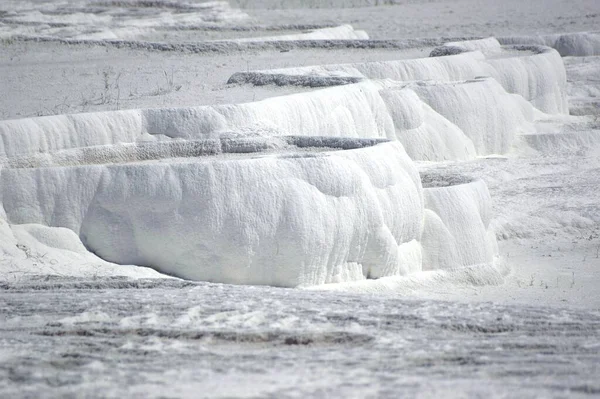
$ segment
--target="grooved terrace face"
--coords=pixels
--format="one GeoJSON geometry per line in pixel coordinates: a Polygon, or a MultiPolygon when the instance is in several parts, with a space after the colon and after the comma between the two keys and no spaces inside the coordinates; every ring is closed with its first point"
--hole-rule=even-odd
{"type": "Polygon", "coordinates": [[[81,149],[79,157],[74,149],[45,159],[49,166],[63,162],[70,166],[2,168],[0,178],[5,213],[11,223],[39,223],[75,230],[87,247],[102,258],[116,263],[149,266],[165,273],[189,279],[240,284],[264,284],[280,286],[312,285],[402,274],[421,269],[419,240],[422,215],[422,193],[416,170],[399,144],[377,140],[290,137],[274,139],[240,139],[194,142],[182,147],[179,142],[81,149]]]}
{"type": "Polygon", "coordinates": [[[600,334],[600,31],[600,0],[0,0],[0,397],[180,398],[495,397],[575,397],[599,394],[600,334]]]}
{"type": "Polygon", "coordinates": [[[556,62],[556,51],[538,46],[502,47],[495,38],[449,43],[433,51],[429,58],[247,72],[230,81],[237,85],[254,76],[277,76],[279,85],[295,85],[321,78],[354,77],[358,83],[328,79],[326,84],[340,86],[242,104],[179,108],[164,108],[56,116],[0,122],[4,168],[2,174],[4,212],[11,223],[36,223],[72,229],[85,246],[104,259],[116,263],[149,266],[168,274],[191,279],[230,283],[303,286],[409,274],[413,272],[493,264],[497,250],[490,223],[490,198],[484,183],[451,175],[419,177],[411,160],[467,160],[479,155],[507,152],[519,133],[531,126],[536,105],[547,111],[562,112],[564,68],[556,62]],[[278,79],[287,76],[300,76],[303,80],[278,79]]]}
{"type": "Polygon", "coordinates": [[[329,151],[357,149],[364,148],[389,141],[384,139],[361,139],[326,137],[283,136],[268,138],[261,137],[208,139],[130,143],[114,145],[95,146],[72,149],[68,149],[47,153],[17,156],[5,159],[2,163],[4,167],[16,169],[21,168],[32,168],[58,166],[71,166],[104,165],[143,162],[162,161],[177,162],[192,158],[198,162],[220,160],[231,160],[247,158],[257,158],[267,156],[282,158],[291,158],[314,157],[320,152],[329,151]]]}
{"type": "Polygon", "coordinates": [[[423,188],[435,188],[455,186],[459,185],[468,184],[474,182],[474,179],[468,176],[458,174],[434,172],[421,172],[420,175],[423,188]]]}

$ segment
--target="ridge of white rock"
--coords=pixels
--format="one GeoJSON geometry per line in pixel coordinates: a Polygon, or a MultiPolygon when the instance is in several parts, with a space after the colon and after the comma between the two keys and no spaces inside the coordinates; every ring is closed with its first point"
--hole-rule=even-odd
{"type": "Polygon", "coordinates": [[[412,160],[435,160],[471,159],[477,155],[506,152],[515,134],[526,128],[533,118],[531,106],[520,98],[506,93],[501,86],[491,79],[476,79],[462,82],[443,82],[401,83],[388,80],[371,81],[268,99],[252,103],[181,108],[150,109],[53,116],[4,121],[0,121],[0,157],[14,157],[81,147],[137,142],[145,140],[198,139],[216,138],[226,136],[281,136],[288,135],[381,138],[401,141],[412,160]]]}
{"type": "MultiPolygon", "coordinates": [[[[495,79],[486,78],[460,82],[421,84],[416,84],[410,86],[420,99],[434,110],[460,129],[472,144],[477,155],[498,154],[503,154],[508,152],[517,134],[530,130],[534,115],[534,111],[531,105],[520,96],[507,93],[495,79]]],[[[443,146],[437,146],[436,150],[446,148],[443,146]]]]}
{"type": "Polygon", "coordinates": [[[486,185],[481,179],[475,180],[462,176],[426,172],[421,174],[423,186],[425,210],[424,217],[424,228],[421,242],[423,247],[423,266],[429,270],[453,269],[476,265],[493,265],[494,257],[498,255],[498,251],[495,233],[490,227],[492,211],[492,201],[486,185]]]}
{"type": "MultiPolygon", "coordinates": [[[[109,156],[106,163],[42,167],[3,167],[0,171],[0,194],[6,220],[11,224],[34,224],[68,228],[77,234],[88,248],[107,261],[148,266],[162,272],[190,279],[241,284],[264,284],[282,286],[312,285],[411,273],[421,269],[421,252],[420,243],[423,215],[422,189],[418,173],[399,143],[366,141],[370,146],[346,150],[328,151],[327,139],[296,139],[281,149],[279,139],[260,139],[279,141],[271,149],[279,148],[276,152],[249,153],[241,157],[222,152],[218,155],[188,157],[116,163],[109,156]],[[319,140],[325,142],[324,151],[314,152],[319,140]]],[[[106,149],[98,148],[99,159],[106,149]]],[[[240,147],[249,148],[247,141],[240,147]]]]}
{"type": "Polygon", "coordinates": [[[448,54],[456,54],[464,52],[480,51],[485,54],[497,54],[502,52],[502,49],[497,39],[493,37],[487,38],[450,42],[445,43],[444,45],[433,50],[431,54],[432,57],[442,56],[448,54]]]}
{"type": "Polygon", "coordinates": [[[149,269],[120,266],[110,262],[147,266],[164,273],[189,279],[240,284],[264,284],[280,286],[307,286],[413,274],[420,271],[469,268],[468,275],[486,274],[496,256],[495,236],[489,229],[491,202],[485,183],[460,176],[425,173],[421,178],[400,144],[379,139],[292,136],[288,137],[252,137],[133,143],[82,148],[11,158],[0,167],[0,251],[3,255],[0,265],[4,277],[39,273],[87,276],[110,274],[143,277],[161,276],[149,269]]]}
{"type": "Polygon", "coordinates": [[[550,114],[568,114],[567,86],[566,73],[562,59],[556,50],[547,47],[537,46],[516,45],[508,48],[508,51],[513,50],[519,52],[532,52],[530,56],[504,57],[497,57],[486,59],[490,67],[489,74],[501,84],[507,92],[521,95],[536,108],[543,112],[550,114]]]}
{"type": "Polygon", "coordinates": [[[448,43],[433,50],[430,58],[361,63],[324,65],[245,72],[236,73],[230,78],[229,83],[280,84],[321,85],[347,83],[362,79],[391,79],[399,81],[411,81],[426,80],[447,81],[466,80],[484,76],[491,76],[499,82],[507,92],[521,95],[542,112],[568,114],[568,107],[566,93],[566,74],[563,62],[557,51],[548,47],[532,45],[503,46],[494,38],[448,43]]]}
{"type": "Polygon", "coordinates": [[[505,48],[492,39],[446,45],[438,51],[452,55],[422,59],[356,65],[348,69],[324,71],[325,78],[354,78],[363,72],[384,77],[422,73],[426,81],[373,80],[242,104],[105,112],[0,121],[0,219],[6,220],[4,252],[22,266],[47,249],[60,264],[82,256],[78,262],[107,264],[135,264],[184,278],[225,283],[305,286],[409,275],[419,271],[492,268],[497,249],[490,227],[490,200],[485,183],[444,176],[437,179],[449,185],[435,188],[427,177],[425,190],[411,158],[430,161],[471,159],[475,156],[507,152],[517,135],[522,135],[539,114],[532,104],[549,109],[560,102],[551,85],[561,79],[550,73],[556,51],[534,47],[505,48]],[[511,59],[520,71],[503,76],[511,59]],[[548,69],[550,83],[539,80],[536,74],[548,69]],[[504,88],[511,84],[524,93],[512,95],[504,88]],[[487,73],[495,78],[472,77],[487,73]]]}
{"type": "Polygon", "coordinates": [[[494,78],[504,87],[507,92],[521,95],[535,107],[543,112],[551,114],[568,114],[567,90],[566,73],[561,57],[556,50],[544,46],[528,45],[501,46],[496,38],[487,38],[483,39],[448,43],[431,51],[433,56],[442,56],[446,54],[458,54],[462,52],[470,52],[481,51],[485,56],[486,74],[494,78]]]}

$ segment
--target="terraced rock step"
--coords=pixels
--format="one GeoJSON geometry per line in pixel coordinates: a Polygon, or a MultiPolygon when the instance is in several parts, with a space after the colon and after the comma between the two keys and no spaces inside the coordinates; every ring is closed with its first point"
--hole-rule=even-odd
{"type": "Polygon", "coordinates": [[[231,139],[219,157],[214,156],[221,141],[176,143],[82,149],[77,156],[65,157],[65,153],[48,159],[69,159],[69,166],[4,168],[0,170],[0,188],[5,218],[14,224],[34,223],[72,229],[92,252],[111,262],[149,266],[165,273],[191,279],[242,284],[265,284],[283,286],[311,285],[410,273],[421,269],[420,233],[422,216],[421,184],[413,164],[399,144],[374,140],[311,138],[294,137],[286,139],[231,139]],[[155,153],[161,161],[148,163],[148,148],[162,149],[155,153]],[[164,156],[182,156],[182,150],[192,157],[172,159],[164,156]]]}

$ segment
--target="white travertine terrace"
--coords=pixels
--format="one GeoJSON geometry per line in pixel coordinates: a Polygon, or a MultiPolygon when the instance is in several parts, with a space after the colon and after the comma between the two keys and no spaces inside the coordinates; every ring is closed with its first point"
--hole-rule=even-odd
{"type": "Polygon", "coordinates": [[[190,279],[227,283],[306,286],[412,274],[413,272],[493,265],[497,251],[494,233],[490,228],[491,201],[485,182],[462,176],[423,174],[423,184],[413,161],[471,160],[477,156],[508,153],[519,135],[536,144],[546,137],[529,135],[533,121],[543,113],[566,114],[565,69],[556,50],[535,45],[503,47],[494,38],[473,41],[449,43],[432,51],[437,56],[422,59],[308,67],[244,73],[231,78],[238,82],[291,84],[316,82],[315,86],[343,81],[349,84],[242,104],[116,111],[0,121],[0,252],[6,259],[33,258],[31,250],[46,251],[66,265],[71,259],[108,268],[129,264],[150,267],[162,273],[190,279]]]}
{"type": "Polygon", "coordinates": [[[265,284],[281,286],[313,285],[411,273],[421,269],[420,239],[423,215],[422,189],[418,173],[399,143],[374,141],[338,140],[333,148],[322,139],[296,138],[293,142],[277,139],[233,140],[216,147],[210,143],[204,147],[165,149],[158,155],[177,157],[151,159],[147,149],[161,143],[147,143],[137,152],[124,145],[110,153],[104,148],[89,148],[83,157],[61,155],[46,161],[46,167],[37,167],[35,161],[1,169],[0,186],[4,216],[11,224],[36,224],[67,228],[75,232],[89,249],[104,259],[116,263],[149,266],[164,273],[191,279],[242,284],[265,284]],[[113,158],[123,152],[119,163],[113,158]],[[66,159],[70,166],[60,166],[66,159]]]}

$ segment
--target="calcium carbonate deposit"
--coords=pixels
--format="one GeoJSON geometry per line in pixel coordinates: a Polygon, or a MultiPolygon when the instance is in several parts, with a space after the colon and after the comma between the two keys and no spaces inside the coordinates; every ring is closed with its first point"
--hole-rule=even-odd
{"type": "Polygon", "coordinates": [[[243,284],[264,284],[284,286],[311,285],[409,273],[421,269],[420,233],[423,210],[422,190],[416,169],[399,144],[383,143],[370,147],[319,153],[322,143],[303,140],[302,145],[312,150],[296,151],[296,146],[275,142],[232,142],[226,149],[190,150],[176,158],[163,158],[131,163],[121,154],[120,163],[104,154],[105,149],[99,148],[96,163],[92,148],[88,148],[77,165],[67,166],[4,168],[1,175],[2,199],[7,219],[14,223],[34,223],[71,229],[78,234],[89,249],[103,258],[116,263],[149,266],[166,273],[190,279],[243,284]],[[259,157],[261,146],[277,149],[259,157]]]}
{"type": "Polygon", "coordinates": [[[169,275],[202,281],[283,286],[308,286],[410,274],[421,271],[493,264],[497,252],[494,233],[490,228],[490,200],[484,181],[445,188],[423,188],[412,160],[469,160],[479,155],[506,154],[543,111],[558,114],[566,112],[565,71],[556,51],[541,47],[503,47],[494,39],[451,42],[432,51],[430,58],[403,61],[258,72],[258,75],[336,74],[360,76],[363,82],[241,104],[132,110],[0,121],[0,153],[5,156],[0,173],[2,215],[11,225],[32,224],[72,230],[88,250],[108,262],[149,267],[169,275]],[[365,139],[385,139],[393,141],[332,152],[316,137],[340,137],[336,143],[361,143],[365,139]],[[291,144],[289,134],[302,138],[291,144]],[[472,76],[490,72],[487,78],[472,76]]]}
{"type": "Polygon", "coordinates": [[[243,72],[233,75],[230,79],[230,83],[248,82],[256,84],[271,83],[268,75],[285,76],[290,78],[290,83],[294,85],[296,76],[306,76],[318,79],[325,77],[346,77],[378,79],[388,78],[400,81],[428,80],[445,81],[453,81],[471,79],[482,76],[490,76],[496,79],[508,92],[521,95],[541,111],[551,113],[567,113],[566,92],[566,76],[560,56],[555,50],[541,46],[503,46],[494,38],[457,42],[450,42],[432,51],[430,58],[407,60],[361,63],[363,64],[337,64],[298,68],[291,68],[251,72],[243,72]]]}
{"type": "Polygon", "coordinates": [[[399,397],[589,397],[599,394],[600,338],[600,33],[598,0],[327,0],[213,0],[4,0],[0,6],[0,397],[198,398],[399,397]]]}

